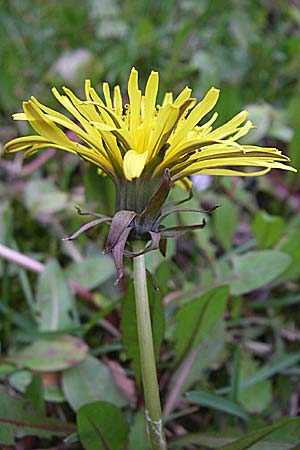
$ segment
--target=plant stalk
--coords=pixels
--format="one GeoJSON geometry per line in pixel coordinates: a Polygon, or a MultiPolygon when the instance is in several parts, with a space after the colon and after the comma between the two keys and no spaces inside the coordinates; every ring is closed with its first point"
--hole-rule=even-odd
{"type": "MultiPolygon", "coordinates": [[[[150,312],[148,295],[145,262],[144,254],[133,258],[134,274],[134,282],[137,322],[138,336],[140,355],[142,381],[144,393],[145,405],[145,412],[152,450],[167,450],[165,435],[163,427],[161,406],[159,392],[156,369],[153,341],[150,312]]],[[[142,242],[136,241],[132,244],[135,252],[141,251],[143,247],[142,242]]]]}

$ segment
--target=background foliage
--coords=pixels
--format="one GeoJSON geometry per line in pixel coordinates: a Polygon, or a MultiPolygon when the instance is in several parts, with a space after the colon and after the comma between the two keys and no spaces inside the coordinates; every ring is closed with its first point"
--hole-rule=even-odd
{"type": "MultiPolygon", "coordinates": [[[[170,448],[191,449],[221,448],[234,449],[291,449],[299,446],[299,363],[300,201],[299,174],[274,173],[259,179],[222,178],[196,181],[203,186],[189,203],[191,207],[222,205],[208,219],[207,228],[169,244],[166,261],[155,253],[148,255],[148,265],[161,292],[149,285],[157,359],[170,448]],[[249,435],[232,444],[247,431],[249,435]]],[[[21,448],[102,448],[99,436],[104,436],[110,449],[147,449],[143,416],[140,412],[140,377],[130,262],[127,277],[118,288],[113,287],[115,270],[110,257],[100,254],[107,231],[104,227],[92,231],[69,244],[60,239],[72,233],[83,221],[73,206],[110,214],[113,210],[114,196],[110,182],[97,176],[94,170],[71,156],[49,149],[29,161],[23,161],[22,155],[0,159],[0,243],[32,258],[32,271],[0,259],[0,301],[2,355],[1,364],[0,441],[1,445],[21,448]],[[109,433],[112,424],[120,433],[109,433]]],[[[246,106],[257,127],[246,138],[253,143],[275,145],[291,156],[293,166],[300,168],[299,110],[300,106],[300,11],[298,1],[221,1],[192,0],[153,2],[142,0],[63,0],[11,0],[0,3],[0,142],[27,132],[26,125],[13,123],[10,114],[20,110],[20,102],[34,94],[44,103],[57,107],[49,88],[66,84],[82,96],[83,80],[88,76],[97,86],[103,80],[125,86],[130,68],[138,67],[142,85],[152,68],[160,71],[160,89],[177,92],[186,85],[193,87],[194,95],[200,98],[212,84],[221,88],[221,98],[217,108],[222,123],[246,106]]],[[[203,219],[190,213],[177,215],[176,223],[191,224],[203,219]]],[[[175,188],[172,198],[184,195],[175,188]]]]}

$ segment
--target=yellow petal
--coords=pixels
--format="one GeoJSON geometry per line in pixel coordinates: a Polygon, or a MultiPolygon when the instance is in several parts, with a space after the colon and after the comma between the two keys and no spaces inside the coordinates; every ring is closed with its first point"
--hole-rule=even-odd
{"type": "Polygon", "coordinates": [[[149,77],[146,85],[145,94],[142,98],[142,118],[143,122],[141,126],[137,130],[135,142],[135,148],[139,153],[143,153],[147,148],[154,124],[154,121],[156,113],[156,101],[158,89],[159,77],[157,72],[152,71],[149,77]]]}
{"type": "Polygon", "coordinates": [[[259,176],[267,174],[272,169],[268,168],[267,169],[263,169],[258,171],[246,172],[230,169],[206,169],[200,172],[203,174],[215,176],[239,176],[248,177],[259,176]]]}
{"type": "Polygon", "coordinates": [[[110,92],[110,88],[108,83],[106,82],[104,82],[103,85],[103,93],[105,98],[106,104],[107,107],[111,109],[112,109],[112,102],[110,92]]]}
{"type": "Polygon", "coordinates": [[[219,90],[215,88],[211,88],[206,95],[202,101],[196,106],[192,110],[182,124],[182,126],[175,131],[174,136],[169,142],[175,147],[179,143],[180,143],[182,139],[186,137],[188,133],[192,130],[209,111],[211,111],[217,102],[219,95],[219,90]]]}
{"type": "Polygon", "coordinates": [[[149,144],[149,148],[151,152],[149,156],[151,159],[167,141],[178,119],[179,115],[179,108],[167,103],[165,107],[161,108],[157,117],[156,124],[149,144]]]}
{"type": "Polygon", "coordinates": [[[144,101],[145,107],[145,115],[144,119],[148,126],[150,121],[152,120],[155,115],[156,100],[157,96],[158,89],[159,77],[158,72],[156,72],[152,71],[148,79],[145,91],[145,97],[144,101]]]}
{"type": "Polygon", "coordinates": [[[172,92],[167,92],[164,97],[162,105],[163,107],[167,104],[172,104],[173,102],[173,96],[172,92]]]}
{"type": "Polygon", "coordinates": [[[134,150],[130,150],[125,154],[123,162],[123,167],[124,173],[126,178],[131,181],[132,180],[139,177],[144,169],[148,154],[148,152],[140,153],[138,153],[134,150]]]}
{"type": "Polygon", "coordinates": [[[23,108],[26,115],[27,119],[30,123],[36,132],[48,140],[63,146],[68,146],[73,149],[74,143],[68,139],[61,129],[55,125],[52,121],[48,119],[44,113],[31,101],[23,102],[23,108]]]}
{"type": "Polygon", "coordinates": [[[118,85],[114,87],[114,107],[116,114],[120,116],[122,119],[123,111],[123,104],[121,92],[120,88],[118,85]]]}
{"type": "Polygon", "coordinates": [[[192,89],[185,87],[177,97],[175,100],[174,105],[175,106],[179,107],[183,104],[190,98],[192,91],[192,89]]]}
{"type": "Polygon", "coordinates": [[[39,145],[46,147],[51,145],[52,144],[48,140],[41,136],[26,136],[24,137],[19,137],[12,140],[8,142],[5,146],[6,153],[7,152],[16,152],[38,144],[39,145]]]}
{"type": "Polygon", "coordinates": [[[15,113],[12,116],[14,121],[15,120],[27,120],[27,118],[25,114],[26,113],[15,113]]]}
{"type": "MultiPolygon", "coordinates": [[[[134,68],[132,68],[128,83],[128,92],[130,103],[129,110],[128,112],[130,116],[130,130],[133,134],[140,123],[140,119],[141,97],[141,92],[138,88],[138,71],[134,68]]],[[[134,134],[133,137],[134,139],[134,134]]]]}
{"type": "Polygon", "coordinates": [[[248,112],[244,110],[239,113],[226,123],[215,130],[209,134],[209,139],[222,139],[225,137],[238,131],[238,126],[245,121],[248,115],[248,112]]]}

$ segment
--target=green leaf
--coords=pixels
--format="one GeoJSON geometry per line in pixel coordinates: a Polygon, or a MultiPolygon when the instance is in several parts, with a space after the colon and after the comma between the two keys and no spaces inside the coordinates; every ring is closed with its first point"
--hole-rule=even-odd
{"type": "Polygon", "coordinates": [[[85,358],[89,348],[82,340],[76,337],[67,335],[65,336],[57,337],[50,340],[38,340],[19,351],[8,357],[7,356],[7,361],[16,363],[18,366],[27,367],[33,370],[42,371],[56,371],[65,369],[78,364],[85,358]]]}
{"type": "MultiPolygon", "coordinates": [[[[122,336],[122,340],[125,347],[128,358],[132,360],[132,364],[137,378],[139,381],[141,374],[140,361],[138,341],[137,326],[134,291],[133,284],[131,284],[127,292],[123,301],[123,306],[121,324],[122,336]]],[[[164,333],[164,311],[162,301],[162,297],[160,293],[155,292],[151,285],[148,285],[148,290],[152,327],[155,355],[158,359],[160,348],[164,333]]]]}
{"type": "Polygon", "coordinates": [[[202,446],[206,449],[219,449],[221,446],[234,441],[242,434],[237,431],[233,431],[232,430],[219,433],[221,432],[188,433],[183,436],[175,438],[170,444],[170,448],[182,450],[182,449],[192,445],[198,445],[202,446]]]}
{"type": "Polygon", "coordinates": [[[128,402],[117,386],[108,367],[95,358],[89,355],[78,365],[63,372],[62,379],[62,388],[67,400],[74,410],[76,411],[82,406],[88,403],[91,403],[97,400],[108,400],[117,406],[125,406],[128,402]]]}
{"type": "MultiPolygon", "coordinates": [[[[30,370],[26,369],[22,369],[17,371],[10,375],[9,379],[9,383],[13,388],[22,393],[25,393],[33,378],[33,374],[30,370]]],[[[60,386],[56,385],[44,385],[43,390],[44,400],[54,403],[60,403],[65,402],[65,398],[61,390],[60,386]]]]}
{"type": "Polygon", "coordinates": [[[263,250],[259,251],[252,251],[240,256],[233,256],[233,269],[227,281],[228,283],[231,279],[230,290],[232,295],[239,295],[247,293],[266,285],[275,280],[289,266],[291,259],[289,256],[281,252],[273,250],[263,250]]]}
{"type": "Polygon", "coordinates": [[[44,400],[44,389],[43,382],[42,378],[40,374],[35,374],[26,389],[26,396],[33,406],[36,412],[42,415],[46,415],[46,408],[44,400]]]}
{"type": "MultiPolygon", "coordinates": [[[[283,356],[273,363],[272,365],[264,367],[256,371],[253,375],[248,378],[244,379],[240,384],[240,388],[251,386],[259,382],[267,379],[271,377],[276,374],[280,373],[292,366],[296,364],[300,361],[300,352],[296,352],[298,353],[293,353],[283,356]]],[[[218,393],[226,394],[230,392],[230,387],[224,387],[226,388],[219,389],[218,393]]]]}
{"type": "Polygon", "coordinates": [[[176,342],[176,351],[177,355],[176,360],[178,361],[198,346],[203,338],[207,335],[216,321],[222,318],[225,310],[229,292],[229,288],[226,286],[221,286],[210,290],[188,304],[181,307],[176,316],[176,321],[177,323],[175,332],[176,342]]]}
{"type": "Polygon", "coordinates": [[[96,288],[111,277],[115,275],[115,267],[112,258],[108,255],[103,255],[99,254],[99,255],[91,257],[86,258],[79,262],[73,263],[68,267],[67,272],[68,276],[72,279],[76,280],[77,283],[90,290],[96,288]]]}
{"type": "Polygon", "coordinates": [[[196,391],[191,391],[186,394],[187,397],[190,402],[198,404],[202,406],[217,410],[217,411],[221,411],[231,415],[239,417],[245,420],[248,420],[248,416],[246,410],[239,405],[237,403],[217,395],[213,394],[197,389],[196,391]]]}
{"type": "Polygon", "coordinates": [[[168,398],[172,396],[172,405],[167,407],[171,412],[178,402],[183,392],[186,392],[194,384],[202,380],[204,376],[204,372],[216,363],[220,363],[221,359],[221,354],[225,346],[225,323],[223,319],[219,319],[213,326],[208,334],[203,339],[195,350],[194,358],[191,361],[189,356],[184,359],[172,376],[168,386],[168,398]],[[189,365],[189,369],[187,372],[187,365],[189,365]]]}
{"type": "Polygon", "coordinates": [[[77,421],[79,437],[82,444],[85,450],[123,450],[127,442],[128,426],[122,412],[114,405],[107,402],[102,402],[98,401],[81,407],[77,414],[77,421]]]}
{"type": "MultiPolygon", "coordinates": [[[[181,437],[176,438],[170,442],[170,448],[182,450],[188,446],[194,445],[212,449],[224,449],[226,444],[228,445],[236,443],[239,438],[244,440],[245,434],[236,429],[229,429],[224,432],[221,432],[188,433],[181,437]]],[[[266,440],[264,439],[259,440],[258,443],[244,448],[249,448],[252,450],[298,450],[299,437],[299,419],[295,419],[297,420],[287,425],[283,429],[281,426],[271,433],[266,436],[266,440]]]]}
{"type": "Polygon", "coordinates": [[[135,414],[133,423],[130,428],[128,448],[127,450],[147,449],[150,448],[149,437],[147,431],[145,416],[144,412],[141,411],[135,414]]]}
{"type": "MultiPolygon", "coordinates": [[[[264,411],[270,403],[272,399],[272,388],[271,381],[266,379],[257,382],[247,387],[239,388],[238,391],[238,398],[239,402],[243,405],[246,410],[252,413],[260,413],[264,411]]],[[[240,379],[241,383],[257,373],[257,363],[252,359],[250,355],[246,354],[242,355],[240,373],[240,379]]]]}
{"type": "Polygon", "coordinates": [[[300,263],[299,265],[300,257],[300,231],[299,228],[297,232],[285,238],[282,242],[278,249],[282,252],[290,256],[291,260],[290,264],[283,273],[282,272],[279,278],[280,282],[287,280],[295,279],[300,276],[300,263]]]}
{"type": "Polygon", "coordinates": [[[36,216],[47,214],[52,214],[58,211],[60,211],[66,208],[68,201],[68,197],[66,193],[58,190],[55,187],[48,179],[36,179],[28,182],[25,186],[25,203],[27,208],[31,210],[33,215],[36,216]]]}
{"type": "Polygon", "coordinates": [[[223,248],[228,251],[232,246],[232,241],[238,222],[238,209],[236,205],[227,197],[220,197],[218,200],[221,206],[213,213],[212,218],[215,231],[216,235],[220,242],[223,248]]]}
{"type": "Polygon", "coordinates": [[[253,232],[256,239],[258,248],[263,249],[269,248],[279,240],[281,236],[285,226],[283,217],[277,216],[270,216],[267,212],[263,211],[259,211],[256,215],[253,222],[252,227],[253,232]]]}
{"type": "Polygon", "coordinates": [[[232,443],[228,444],[224,446],[220,447],[220,450],[246,450],[250,448],[255,444],[259,442],[265,438],[270,436],[273,433],[280,430],[282,431],[285,428],[291,425],[298,424],[300,427],[300,419],[290,418],[292,419],[282,419],[278,422],[272,425],[261,428],[232,443]]]}
{"type": "Polygon", "coordinates": [[[0,405],[0,443],[4,445],[14,445],[15,443],[14,439],[18,436],[22,436],[33,435],[41,437],[65,436],[75,431],[75,427],[71,424],[46,417],[35,411],[29,401],[8,395],[4,387],[0,385],[0,396],[1,400],[0,405]]]}
{"type": "Polygon", "coordinates": [[[63,270],[55,260],[47,262],[44,271],[39,275],[37,294],[36,313],[39,326],[39,329],[43,331],[53,331],[66,328],[73,325],[78,322],[74,302],[74,297],[69,285],[67,278],[63,270]]]}

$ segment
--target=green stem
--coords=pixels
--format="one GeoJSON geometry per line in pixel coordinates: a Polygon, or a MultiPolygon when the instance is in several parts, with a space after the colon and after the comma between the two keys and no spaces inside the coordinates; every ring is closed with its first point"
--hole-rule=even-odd
{"type": "MultiPolygon", "coordinates": [[[[161,407],[159,393],[156,369],[154,349],[149,304],[147,286],[145,263],[145,257],[142,255],[133,258],[134,272],[134,281],[137,321],[142,380],[144,392],[145,406],[145,413],[151,442],[152,446],[152,450],[167,450],[166,443],[163,427],[161,407]]],[[[137,241],[133,243],[133,249],[137,252],[144,248],[141,242],[137,241]]]]}

